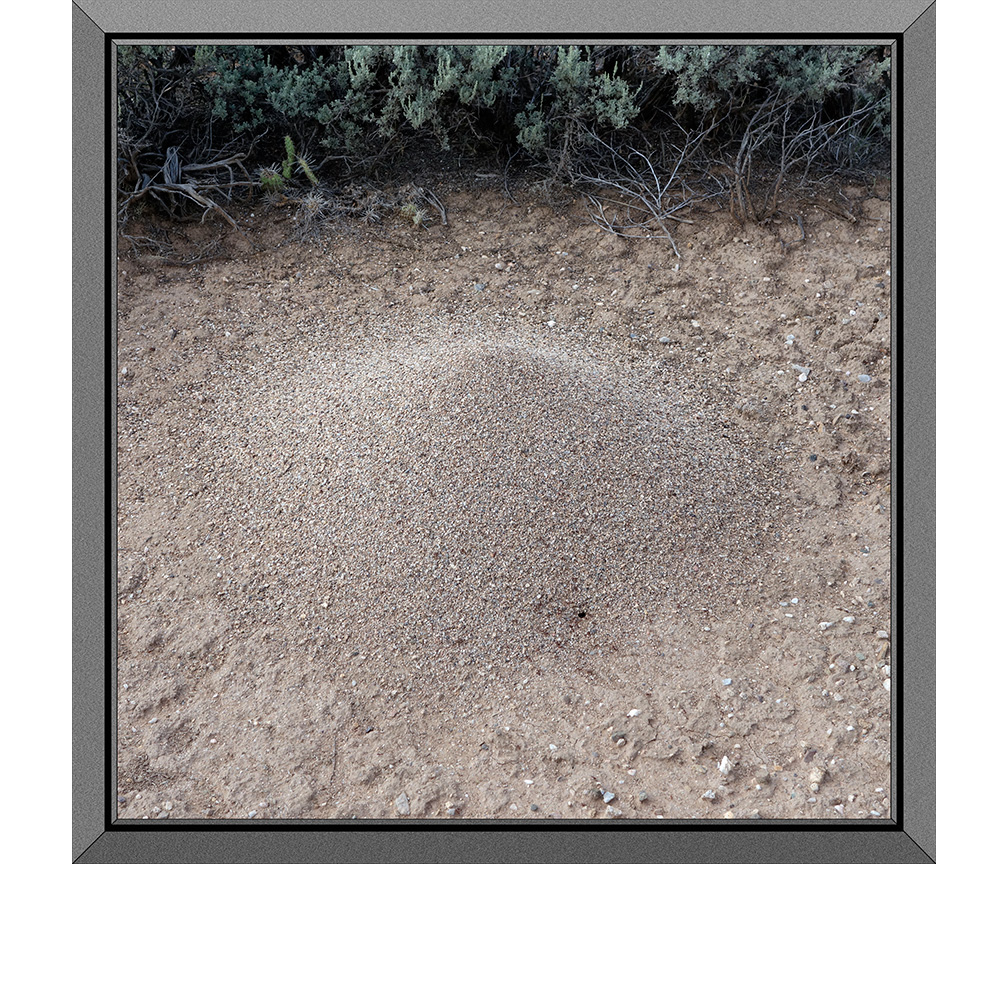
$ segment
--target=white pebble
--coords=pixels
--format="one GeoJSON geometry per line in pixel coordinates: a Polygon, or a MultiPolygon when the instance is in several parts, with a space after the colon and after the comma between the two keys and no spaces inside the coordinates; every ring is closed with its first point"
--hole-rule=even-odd
{"type": "Polygon", "coordinates": [[[823,630],[827,629],[834,625],[833,622],[820,622],[819,627],[822,631],[823,630]]]}
{"type": "Polygon", "coordinates": [[[851,616],[847,616],[843,618],[843,621],[847,623],[851,623],[855,622],[855,617],[851,616]]]}
{"type": "Polygon", "coordinates": [[[640,715],[642,712],[638,709],[633,709],[628,712],[628,717],[635,717],[640,715]]]}
{"type": "Polygon", "coordinates": [[[722,684],[726,686],[727,686],[731,685],[733,680],[730,678],[726,678],[722,679],[722,684]]]}
{"type": "Polygon", "coordinates": [[[729,774],[733,766],[725,755],[719,765],[719,772],[723,775],[729,774]]]}

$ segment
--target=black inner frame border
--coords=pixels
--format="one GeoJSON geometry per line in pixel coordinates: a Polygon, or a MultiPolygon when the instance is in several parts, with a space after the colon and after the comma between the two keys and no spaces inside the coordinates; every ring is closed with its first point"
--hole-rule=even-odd
{"type": "MultiPolygon", "coordinates": [[[[119,43],[149,40],[150,44],[196,41],[224,44],[234,39],[264,44],[326,39],[336,44],[382,39],[381,44],[452,40],[443,44],[474,42],[554,42],[566,44],[601,41],[617,44],[641,41],[686,43],[745,42],[764,45],[780,41],[807,41],[811,44],[843,44],[869,42],[891,46],[894,58],[891,73],[894,142],[892,171],[898,180],[895,193],[895,216],[891,220],[891,269],[897,272],[891,285],[891,353],[895,368],[891,384],[891,417],[895,422],[891,466],[898,492],[890,507],[892,630],[899,657],[891,699],[891,819],[853,821],[772,819],[762,820],[511,820],[464,819],[456,821],[410,820],[154,820],[122,820],[115,817],[117,755],[115,722],[117,662],[116,525],[116,398],[113,384],[106,388],[105,415],[107,438],[105,461],[107,537],[105,545],[105,741],[104,831],[131,834],[318,832],[346,834],[365,832],[448,832],[454,834],[500,832],[528,834],[612,831],[621,833],[738,832],[893,834],[905,832],[903,624],[903,564],[902,513],[905,502],[903,474],[904,224],[904,32],[843,34],[814,32],[722,33],[581,33],[577,35],[538,33],[495,33],[453,36],[449,33],[207,33],[104,33],[104,44],[107,141],[105,145],[106,193],[109,204],[105,208],[105,378],[113,374],[117,327],[115,246],[114,125],[113,110],[116,50],[119,43]]],[[[933,859],[911,839],[929,863],[933,859]]],[[[79,863],[90,846],[75,859],[79,863]]]]}

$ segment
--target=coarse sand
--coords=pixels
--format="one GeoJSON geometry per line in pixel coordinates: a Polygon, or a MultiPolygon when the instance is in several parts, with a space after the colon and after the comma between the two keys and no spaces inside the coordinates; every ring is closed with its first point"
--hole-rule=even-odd
{"type": "Polygon", "coordinates": [[[122,260],[119,297],[119,809],[124,818],[839,818],[889,816],[888,233],[877,225],[889,204],[861,189],[860,224],[805,209],[804,226],[818,237],[785,256],[772,226],[744,236],[718,214],[680,236],[681,263],[662,242],[617,242],[560,214],[459,186],[451,196],[449,227],[421,236],[400,228],[393,243],[348,234],[321,246],[292,244],[183,269],[122,260]]]}

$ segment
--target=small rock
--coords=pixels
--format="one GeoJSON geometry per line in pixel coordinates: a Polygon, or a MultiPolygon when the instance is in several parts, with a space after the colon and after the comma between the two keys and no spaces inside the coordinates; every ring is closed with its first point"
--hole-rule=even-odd
{"type": "Polygon", "coordinates": [[[628,717],[638,717],[642,712],[638,709],[633,709],[628,712],[628,717]]]}
{"type": "Polygon", "coordinates": [[[410,806],[409,801],[405,793],[401,793],[395,800],[395,807],[398,813],[402,815],[408,815],[410,811],[410,806]]]}
{"type": "Polygon", "coordinates": [[[858,381],[864,383],[868,383],[872,381],[871,376],[865,374],[857,375],[858,381]]]}
{"type": "Polygon", "coordinates": [[[855,617],[851,616],[845,616],[847,617],[843,617],[843,622],[848,623],[854,623],[855,621],[855,617]]]}
{"type": "Polygon", "coordinates": [[[660,343],[666,345],[671,344],[672,341],[670,337],[666,336],[662,336],[659,340],[660,343]]]}
{"type": "Polygon", "coordinates": [[[171,811],[173,808],[173,803],[169,801],[163,804],[163,808],[168,811],[171,811]]]}
{"type": "Polygon", "coordinates": [[[535,804],[531,804],[529,809],[533,812],[537,812],[539,810],[539,806],[535,804]]]}
{"type": "Polygon", "coordinates": [[[715,801],[717,797],[715,792],[712,790],[706,790],[701,796],[702,799],[710,801],[715,801]]]}
{"type": "Polygon", "coordinates": [[[731,685],[733,680],[730,678],[723,678],[721,683],[725,686],[729,686],[731,685]]]}
{"type": "Polygon", "coordinates": [[[647,801],[648,797],[647,792],[643,791],[638,794],[638,800],[641,802],[647,801]]]}
{"type": "Polygon", "coordinates": [[[881,639],[888,639],[889,635],[887,631],[883,630],[876,631],[876,636],[881,639]]]}
{"type": "Polygon", "coordinates": [[[457,811],[454,807],[450,807],[446,809],[446,814],[450,817],[454,817],[457,811]]]}
{"type": "Polygon", "coordinates": [[[474,283],[474,290],[477,292],[481,292],[486,289],[486,284],[477,282],[478,283],[474,283]]]}
{"type": "Polygon", "coordinates": [[[731,811],[729,811],[724,814],[724,818],[727,819],[734,819],[735,817],[734,813],[731,811]]]}
{"type": "Polygon", "coordinates": [[[494,264],[494,268],[498,270],[502,270],[505,268],[505,264],[499,261],[494,264]]]}
{"type": "Polygon", "coordinates": [[[615,794],[611,792],[605,791],[602,794],[602,798],[603,802],[607,804],[611,802],[615,798],[615,794]]]}
{"type": "Polygon", "coordinates": [[[547,327],[551,327],[549,328],[555,327],[556,323],[555,320],[550,319],[546,323],[547,327]]]}
{"type": "Polygon", "coordinates": [[[248,812],[247,817],[251,818],[255,817],[257,813],[256,810],[252,810],[248,812]]]}
{"type": "Polygon", "coordinates": [[[723,775],[727,776],[732,769],[732,765],[725,755],[719,765],[719,772],[723,775]]]}
{"type": "Polygon", "coordinates": [[[626,739],[624,738],[619,738],[616,743],[617,747],[621,747],[626,745],[626,739]]]}
{"type": "Polygon", "coordinates": [[[169,817],[170,813],[167,811],[163,811],[158,815],[157,819],[164,819],[169,817]]]}
{"type": "Polygon", "coordinates": [[[835,624],[832,622],[827,622],[823,621],[825,622],[820,622],[819,627],[822,630],[828,629],[835,624]]]}

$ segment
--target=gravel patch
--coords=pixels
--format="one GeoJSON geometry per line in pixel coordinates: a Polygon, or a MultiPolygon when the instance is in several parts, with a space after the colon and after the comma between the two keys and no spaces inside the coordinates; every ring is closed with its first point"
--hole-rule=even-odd
{"type": "Polygon", "coordinates": [[[237,370],[217,405],[230,413],[224,429],[248,432],[236,455],[230,445],[214,466],[230,493],[212,501],[216,520],[242,549],[230,558],[230,575],[261,615],[283,607],[337,651],[420,668],[471,664],[499,669],[580,640],[580,654],[600,655],[615,650],[643,614],[670,603],[689,615],[733,605],[756,579],[764,561],[761,540],[773,520],[774,476],[765,447],[733,434],[690,388],[679,389],[663,369],[635,367],[592,354],[590,347],[550,346],[519,336],[492,338],[475,322],[397,335],[375,349],[372,341],[343,351],[300,349],[297,359],[280,362],[263,386],[252,387],[237,370]]]}

